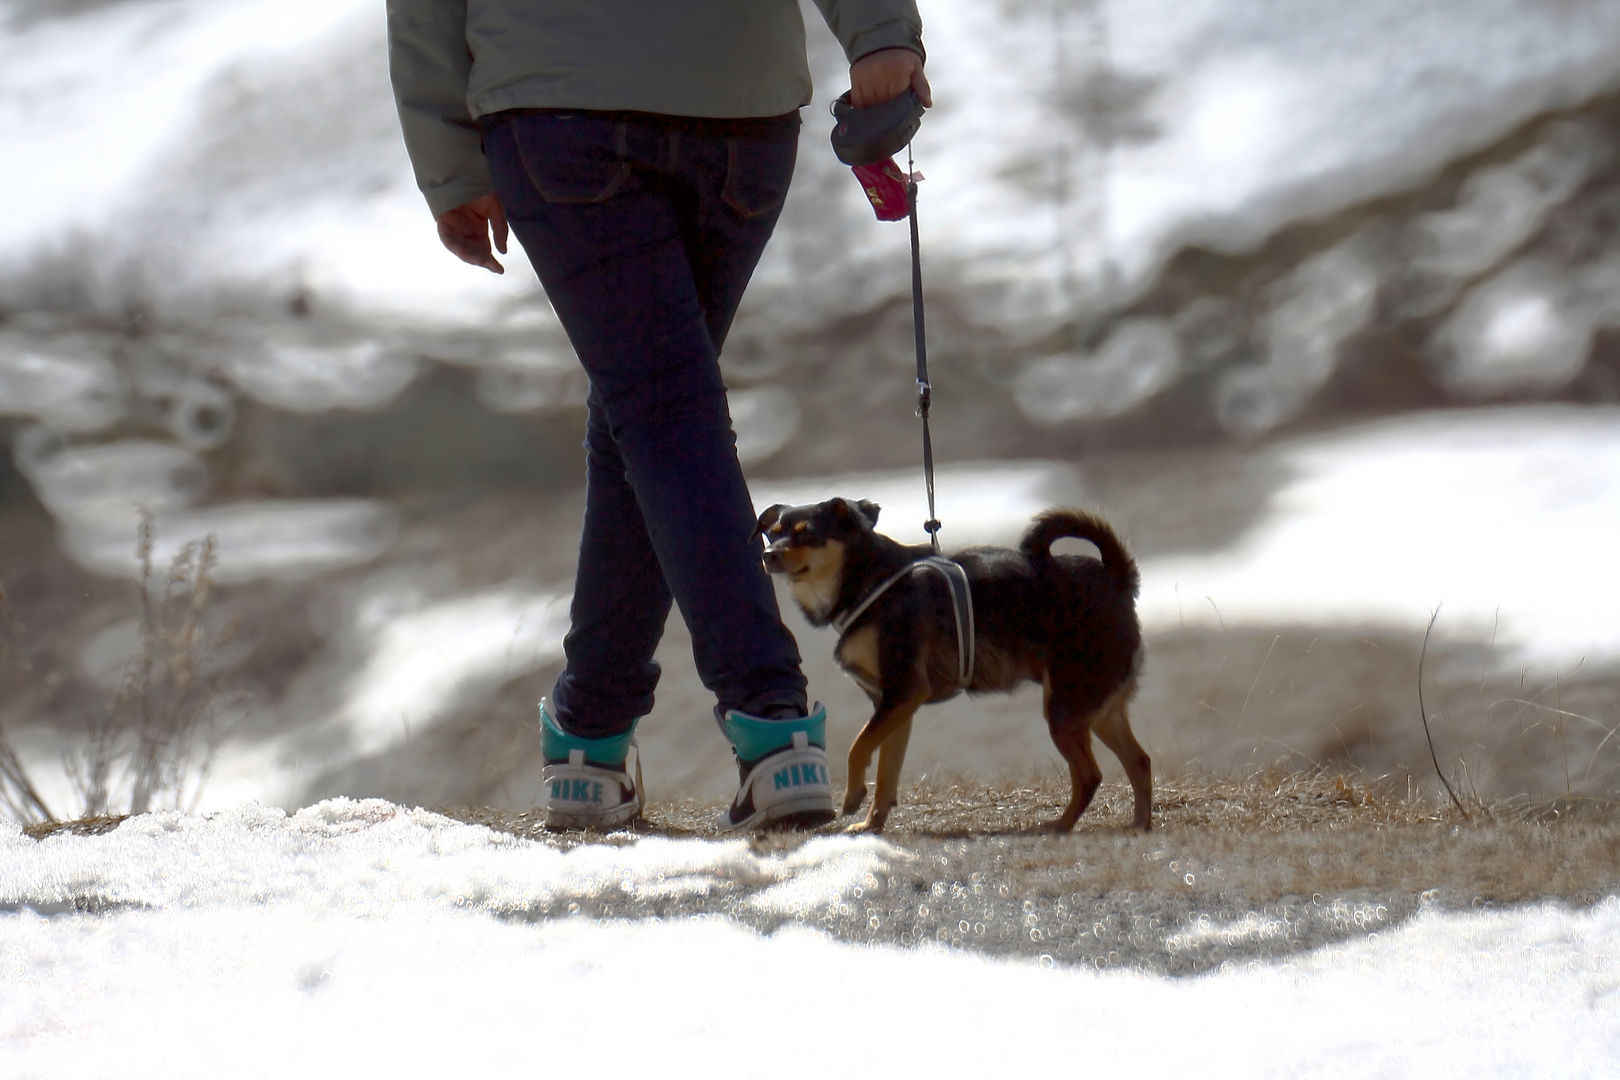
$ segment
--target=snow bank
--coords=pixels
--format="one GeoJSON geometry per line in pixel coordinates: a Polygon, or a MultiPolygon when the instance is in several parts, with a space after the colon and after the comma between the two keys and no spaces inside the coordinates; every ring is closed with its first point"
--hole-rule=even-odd
{"type": "Polygon", "coordinates": [[[1436,604],[1444,604],[1439,628],[1449,635],[1497,642],[1513,660],[1597,664],[1620,657],[1620,632],[1608,601],[1620,596],[1620,568],[1612,554],[1620,548],[1620,410],[1549,406],[1408,417],[1280,444],[1261,457],[1291,479],[1272,495],[1268,512],[1239,542],[1225,551],[1144,561],[1140,611],[1149,629],[1185,626],[1377,624],[1420,632],[1436,604]]]}
{"type": "MultiPolygon", "coordinates": [[[[1401,186],[1547,108],[1581,101],[1620,73],[1620,10],[1605,4],[1526,5],[1515,0],[1371,1],[1352,5],[1292,0],[1159,0],[1081,5],[936,3],[926,13],[931,72],[939,101],[916,147],[930,180],[925,189],[927,246],[1013,306],[1002,315],[1067,308],[1079,294],[1138,283],[1183,240],[1250,245],[1286,220],[1401,186]]],[[[363,1],[177,0],[52,8],[0,3],[0,142],[30,166],[0,173],[0,203],[27,209],[0,223],[0,264],[13,270],[46,260],[79,261],[111,299],[132,277],[158,305],[181,312],[231,289],[314,295],[411,323],[496,324],[535,293],[531,272],[518,255],[503,279],[465,267],[440,250],[410,175],[391,105],[381,8],[363,1]]],[[[808,277],[811,292],[835,309],[879,279],[904,290],[904,229],[878,229],[851,181],[831,223],[815,213],[815,228],[847,239],[835,261],[807,269],[781,243],[759,270],[766,285],[808,277]]],[[[825,103],[843,89],[843,75],[822,78],[806,130],[806,199],[835,164],[826,150],[825,103]]],[[[824,53],[826,34],[812,10],[809,30],[824,53]]]]}
{"type": "Polygon", "coordinates": [[[588,1068],[666,1075],[755,1060],[782,1076],[820,1076],[835,1068],[942,1075],[1070,1070],[1225,1076],[1610,1076],[1620,1064],[1620,905],[1612,899],[1586,912],[1545,905],[1479,915],[1425,911],[1402,927],[1278,963],[1177,981],[1128,973],[1067,970],[940,951],[846,947],[792,925],[766,937],[719,918],[602,923],[565,917],[528,922],[491,916],[588,889],[692,891],[738,882],[759,903],[799,884],[818,901],[834,900],[903,852],[879,840],[819,839],[788,855],[753,855],[745,842],[651,840],[562,851],[383,803],[335,800],[290,816],[253,806],[207,819],[148,814],[100,837],[57,836],[37,844],[6,825],[0,839],[0,1042],[8,1076],[63,1077],[530,1075],[588,1068]],[[66,898],[98,901],[106,914],[73,913],[66,898]]]}

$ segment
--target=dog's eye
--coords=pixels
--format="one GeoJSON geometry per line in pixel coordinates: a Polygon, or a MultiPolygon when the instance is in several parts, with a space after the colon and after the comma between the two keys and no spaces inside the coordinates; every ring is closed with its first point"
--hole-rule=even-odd
{"type": "Polygon", "coordinates": [[[794,533],[803,533],[809,530],[809,522],[800,521],[794,527],[794,533]]]}
{"type": "Polygon", "coordinates": [[[779,536],[784,532],[786,527],[783,523],[778,522],[770,527],[767,534],[774,536],[779,536]]]}

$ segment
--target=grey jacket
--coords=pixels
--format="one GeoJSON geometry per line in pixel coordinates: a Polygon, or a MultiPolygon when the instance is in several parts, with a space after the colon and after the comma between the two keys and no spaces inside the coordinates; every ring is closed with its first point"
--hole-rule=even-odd
{"type": "MultiPolygon", "coordinates": [[[[434,216],[493,191],[475,120],[510,108],[566,108],[639,111],[699,117],[765,117],[786,114],[812,100],[799,0],[386,0],[391,76],[405,141],[418,183],[434,216]]],[[[879,49],[900,46],[922,53],[920,20],[914,0],[815,0],[851,62],[879,49]]]]}

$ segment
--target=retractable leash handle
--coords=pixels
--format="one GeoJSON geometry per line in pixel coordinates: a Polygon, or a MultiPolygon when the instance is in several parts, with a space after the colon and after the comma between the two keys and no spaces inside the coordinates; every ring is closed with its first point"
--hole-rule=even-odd
{"type": "Polygon", "coordinates": [[[923,457],[929,516],[924,525],[936,555],[941,550],[938,535],[941,525],[936,514],[933,460],[929,422],[932,388],[927,374],[925,324],[916,205],[919,175],[911,166],[909,146],[921,123],[924,107],[914,91],[909,89],[891,100],[861,110],[852,106],[847,92],[832,104],[835,126],[830,139],[836,156],[853,170],[880,221],[909,220],[918,398],[917,414],[923,422],[923,457]],[[908,148],[908,168],[903,174],[892,158],[901,148],[908,148]]]}

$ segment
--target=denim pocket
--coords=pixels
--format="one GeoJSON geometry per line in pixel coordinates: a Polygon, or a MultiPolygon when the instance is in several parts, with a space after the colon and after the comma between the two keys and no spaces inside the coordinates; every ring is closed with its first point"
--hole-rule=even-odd
{"type": "Polygon", "coordinates": [[[513,125],[516,144],[527,177],[549,204],[590,204],[604,202],[624,189],[633,172],[627,158],[626,124],[586,113],[561,113],[541,112],[522,115],[513,125]]]}
{"type": "Polygon", "coordinates": [[[723,194],[723,201],[744,219],[755,219],[778,211],[784,202],[791,180],[796,158],[797,140],[763,140],[732,137],[727,139],[727,174],[723,194]]]}

